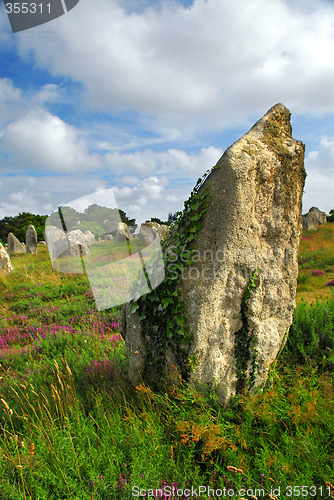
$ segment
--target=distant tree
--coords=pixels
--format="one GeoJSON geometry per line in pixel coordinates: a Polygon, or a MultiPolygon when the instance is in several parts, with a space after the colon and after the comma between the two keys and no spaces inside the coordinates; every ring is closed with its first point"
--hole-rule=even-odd
{"type": "Polygon", "coordinates": [[[62,206],[56,211],[52,212],[48,220],[47,225],[51,225],[63,230],[70,231],[80,222],[82,218],[82,214],[73,208],[69,206],[62,206]]]}
{"type": "Polygon", "coordinates": [[[8,217],[4,217],[0,222],[0,240],[6,244],[8,235],[11,231],[21,242],[25,242],[26,230],[30,224],[34,225],[39,240],[44,240],[43,233],[45,226],[45,220],[47,219],[47,215],[36,215],[28,212],[24,212],[17,215],[18,216],[8,217]]]}
{"type": "Polygon", "coordinates": [[[136,219],[134,218],[130,219],[123,210],[119,210],[120,217],[122,222],[126,223],[129,226],[135,226],[136,224],[136,219]]]}
{"type": "Polygon", "coordinates": [[[104,228],[105,233],[110,233],[116,230],[118,225],[119,221],[123,222],[130,226],[135,225],[136,221],[135,219],[130,219],[123,210],[118,209],[114,208],[103,207],[96,204],[92,204],[84,212],[85,216],[85,220],[88,220],[96,222],[104,228]]]}
{"type": "Polygon", "coordinates": [[[154,218],[149,219],[151,220],[146,220],[145,223],[151,222],[155,222],[162,225],[166,225],[167,223],[158,218],[152,217],[154,218]]]}
{"type": "Polygon", "coordinates": [[[170,213],[168,215],[168,219],[167,223],[168,225],[172,225],[177,219],[177,216],[176,211],[174,214],[170,213]]]}
{"type": "Polygon", "coordinates": [[[12,217],[7,216],[0,220],[0,241],[6,245],[8,233],[12,232],[21,242],[25,241],[26,230],[30,224],[34,225],[37,232],[38,240],[44,240],[44,233],[46,219],[48,226],[52,225],[64,230],[69,231],[76,229],[80,229],[83,231],[89,230],[96,236],[98,236],[115,231],[120,220],[130,226],[134,226],[137,220],[128,218],[127,214],[122,210],[108,208],[93,204],[82,213],[69,206],[62,206],[59,210],[52,212],[50,216],[44,215],[37,215],[26,212],[20,213],[16,216],[12,217]]]}
{"type": "Polygon", "coordinates": [[[102,226],[95,222],[91,221],[83,221],[72,227],[73,231],[74,230],[78,229],[84,233],[84,232],[88,230],[89,231],[96,237],[100,237],[104,236],[105,232],[104,228],[102,226]]]}
{"type": "Polygon", "coordinates": [[[334,222],[334,209],[332,209],[329,211],[329,215],[327,215],[327,221],[330,222],[334,222]]]}

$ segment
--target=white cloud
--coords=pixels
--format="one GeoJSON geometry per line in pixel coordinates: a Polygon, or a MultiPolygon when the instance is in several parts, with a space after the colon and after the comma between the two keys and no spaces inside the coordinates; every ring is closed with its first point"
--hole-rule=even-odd
{"type": "MultiPolygon", "coordinates": [[[[120,154],[108,155],[109,177],[105,169],[103,178],[91,173],[83,173],[79,169],[66,175],[38,177],[33,177],[22,175],[0,177],[0,218],[9,215],[14,215],[21,211],[29,211],[35,213],[46,213],[79,198],[86,197],[94,198],[95,202],[99,203],[99,190],[112,188],[119,208],[126,211],[130,217],[135,217],[139,223],[152,217],[167,218],[169,212],[173,212],[183,209],[183,202],[188,196],[198,177],[219,160],[222,150],[211,147],[202,149],[198,154],[189,154],[181,150],[170,150],[163,152],[144,151],[134,154],[120,154]],[[119,172],[119,177],[112,175],[119,172]]],[[[104,160],[102,156],[99,160],[102,164],[104,160]]],[[[61,167],[57,170],[61,174],[61,167]]]]}
{"type": "Polygon", "coordinates": [[[42,109],[36,107],[17,120],[10,123],[6,128],[1,141],[0,146],[10,158],[4,163],[7,167],[31,168],[37,170],[48,170],[62,172],[68,172],[94,170],[101,166],[100,157],[96,154],[89,154],[85,141],[80,137],[74,127],[66,123],[58,117],[42,109]]]}
{"type": "Polygon", "coordinates": [[[308,154],[305,160],[305,165],[307,176],[305,186],[305,193],[303,199],[303,211],[307,212],[312,206],[316,206],[327,213],[334,208],[334,141],[326,136],[322,136],[320,143],[319,150],[311,151],[308,154]]]}
{"type": "Polygon", "coordinates": [[[155,152],[151,150],[138,151],[134,153],[110,153],[105,156],[105,164],[109,171],[116,174],[144,176],[156,174],[164,175],[172,179],[176,179],[181,177],[194,178],[203,173],[217,162],[223,152],[220,148],[209,147],[207,148],[202,148],[199,153],[192,154],[180,149],[171,149],[161,152],[155,152]]]}
{"type": "Polygon", "coordinates": [[[19,35],[21,53],[34,51],[38,64],[57,74],[66,75],[83,84],[86,91],[85,100],[81,103],[105,111],[135,110],[156,122],[157,127],[165,126],[187,131],[205,126],[218,129],[244,120],[246,115],[258,114],[259,107],[264,112],[277,102],[283,102],[296,112],[334,112],[333,78],[334,74],[334,32],[332,24],[334,10],[332,3],[321,1],[290,2],[283,0],[236,0],[232,2],[217,0],[195,0],[191,8],[186,9],[175,2],[158,3],[160,8],[149,7],[138,12],[126,12],[116,0],[100,0],[98,10],[94,2],[82,0],[75,10],[53,22],[55,32],[46,37],[36,31],[34,36],[19,35]]]}
{"type": "Polygon", "coordinates": [[[105,182],[97,177],[77,175],[34,177],[26,175],[18,175],[16,176],[4,176],[0,177],[0,219],[6,216],[13,216],[24,211],[39,214],[48,214],[52,211],[76,198],[90,193],[100,187],[105,187],[105,182]]]}
{"type": "Polygon", "coordinates": [[[322,172],[325,175],[330,176],[333,180],[333,189],[334,187],[334,140],[327,137],[328,136],[323,136],[320,141],[320,146],[319,150],[314,151],[310,151],[306,159],[306,165],[308,170],[313,172],[316,171],[322,172]]]}
{"type": "Polygon", "coordinates": [[[11,81],[7,78],[0,78],[0,127],[1,135],[3,132],[3,127],[7,124],[12,120],[18,117],[22,111],[22,108],[24,101],[22,97],[20,89],[14,87],[11,81]]]}

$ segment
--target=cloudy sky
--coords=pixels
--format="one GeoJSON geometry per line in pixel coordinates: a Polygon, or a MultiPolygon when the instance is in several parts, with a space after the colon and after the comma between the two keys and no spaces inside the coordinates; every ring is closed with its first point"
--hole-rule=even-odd
{"type": "Polygon", "coordinates": [[[294,137],[306,143],[306,168],[308,175],[304,194],[303,213],[314,205],[328,212],[334,204],[334,2],[329,0],[123,0],[80,0],[79,4],[64,16],[36,28],[13,34],[2,1],[0,12],[0,218],[24,211],[45,214],[75,199],[112,188],[119,207],[141,222],[154,216],[166,220],[169,212],[180,210],[199,176],[218,161],[224,150],[248,130],[274,104],[282,102],[291,110],[294,137]]]}

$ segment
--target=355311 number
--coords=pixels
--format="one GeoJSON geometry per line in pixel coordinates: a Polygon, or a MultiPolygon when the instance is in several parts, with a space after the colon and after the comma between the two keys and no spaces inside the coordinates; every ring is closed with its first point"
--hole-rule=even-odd
{"type": "Polygon", "coordinates": [[[51,14],[51,3],[44,5],[41,2],[40,4],[27,2],[16,2],[12,3],[6,3],[5,5],[7,14],[24,14],[28,13],[33,14],[38,13],[42,14],[43,12],[51,14]]]}

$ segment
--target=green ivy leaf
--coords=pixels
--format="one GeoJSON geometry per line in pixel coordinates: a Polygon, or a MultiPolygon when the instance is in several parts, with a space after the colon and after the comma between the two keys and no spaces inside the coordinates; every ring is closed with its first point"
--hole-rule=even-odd
{"type": "Polygon", "coordinates": [[[131,303],[130,308],[130,312],[133,313],[137,311],[139,307],[139,305],[137,301],[135,301],[131,303]]]}

